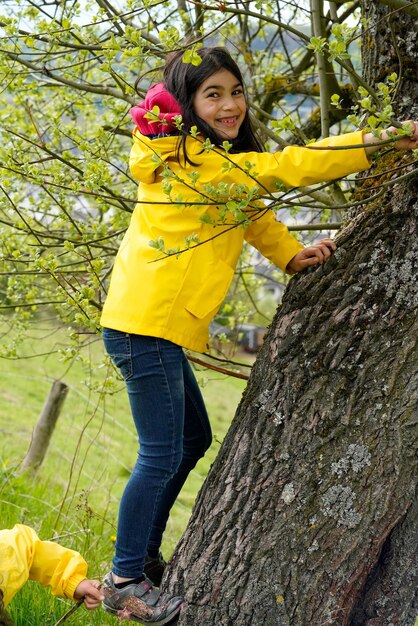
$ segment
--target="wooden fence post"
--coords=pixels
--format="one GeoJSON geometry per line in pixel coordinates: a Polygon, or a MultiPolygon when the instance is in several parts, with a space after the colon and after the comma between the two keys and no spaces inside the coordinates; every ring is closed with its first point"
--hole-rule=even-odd
{"type": "Polygon", "coordinates": [[[41,465],[46,454],[50,439],[54,429],[69,388],[66,384],[61,381],[55,380],[53,383],[46,401],[35,426],[30,446],[26,455],[23,461],[22,469],[36,471],[41,465]]]}

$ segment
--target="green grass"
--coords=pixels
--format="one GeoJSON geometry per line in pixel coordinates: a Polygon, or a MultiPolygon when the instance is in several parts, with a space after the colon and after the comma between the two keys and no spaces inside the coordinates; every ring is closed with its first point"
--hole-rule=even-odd
{"type": "MultiPolygon", "coordinates": [[[[137,452],[137,442],[123,381],[117,383],[118,391],[109,395],[99,393],[109,373],[103,362],[104,355],[101,340],[92,341],[85,351],[85,362],[76,359],[70,362],[63,362],[58,350],[62,346],[66,331],[44,321],[33,328],[30,339],[25,340],[19,352],[28,358],[0,359],[0,522],[4,529],[18,522],[32,525],[43,539],[58,539],[62,544],[81,552],[89,563],[89,576],[100,577],[109,570],[113,552],[113,541],[119,500],[137,452]],[[21,464],[30,443],[32,431],[54,379],[60,379],[69,385],[69,391],[50,443],[45,460],[35,477],[22,472],[21,464]]],[[[202,390],[211,420],[214,436],[212,447],[191,474],[173,509],[168,525],[163,546],[164,556],[169,557],[187,524],[195,498],[214,459],[237,406],[245,385],[242,381],[206,371],[197,374],[202,380],[202,390]]],[[[9,608],[16,626],[53,626],[71,606],[70,602],[56,598],[37,584],[29,582],[16,596],[9,608]]],[[[68,620],[68,624],[115,624],[115,620],[100,610],[90,613],[81,608],[68,620]]]]}

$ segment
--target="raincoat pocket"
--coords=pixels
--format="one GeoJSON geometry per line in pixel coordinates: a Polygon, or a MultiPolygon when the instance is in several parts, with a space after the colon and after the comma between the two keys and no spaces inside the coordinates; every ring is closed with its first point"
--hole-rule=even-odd
{"type": "Polygon", "coordinates": [[[210,263],[204,262],[198,268],[196,263],[192,263],[187,272],[188,275],[192,274],[193,281],[188,284],[194,284],[194,288],[189,291],[190,295],[186,300],[185,309],[190,313],[197,318],[202,319],[211,313],[214,315],[224,299],[226,295],[234,275],[234,269],[221,260],[214,260],[210,263]]]}

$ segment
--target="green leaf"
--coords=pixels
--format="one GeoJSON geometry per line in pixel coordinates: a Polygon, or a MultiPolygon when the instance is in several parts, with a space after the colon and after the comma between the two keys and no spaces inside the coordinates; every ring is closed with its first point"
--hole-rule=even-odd
{"type": "Polygon", "coordinates": [[[375,129],[379,122],[379,120],[374,116],[372,115],[367,118],[367,123],[369,127],[373,129],[374,127],[375,129]]]}
{"type": "Polygon", "coordinates": [[[165,243],[163,237],[159,236],[156,240],[150,240],[148,245],[152,248],[162,252],[165,252],[165,243]]]}
{"type": "Polygon", "coordinates": [[[233,144],[228,141],[223,141],[222,146],[225,151],[226,152],[228,153],[233,146],[233,144]]]}
{"type": "Polygon", "coordinates": [[[214,145],[207,137],[203,143],[203,147],[205,151],[209,152],[212,151],[215,146],[214,145]]]}
{"type": "Polygon", "coordinates": [[[210,213],[205,212],[199,216],[199,221],[200,221],[207,224],[214,224],[214,220],[213,219],[209,214],[210,213]]]}
{"type": "Polygon", "coordinates": [[[185,244],[186,248],[190,248],[194,243],[196,245],[200,243],[200,240],[197,234],[196,233],[192,233],[192,234],[185,237],[185,244]]]}
{"type": "Polygon", "coordinates": [[[184,63],[190,63],[195,66],[199,66],[202,62],[202,58],[200,56],[197,52],[197,50],[203,45],[199,43],[184,52],[182,59],[184,63]]]}
{"type": "Polygon", "coordinates": [[[323,55],[326,47],[328,45],[327,42],[326,38],[318,37],[314,37],[316,36],[310,38],[310,44],[306,45],[308,49],[312,49],[315,53],[323,55]]]}
{"type": "Polygon", "coordinates": [[[335,108],[341,109],[341,98],[339,94],[333,94],[331,97],[331,105],[337,107],[335,108]]]}
{"type": "Polygon", "coordinates": [[[160,109],[156,104],[150,111],[144,114],[144,118],[147,119],[152,120],[150,121],[155,122],[157,121],[163,124],[167,124],[167,122],[165,119],[161,119],[160,116],[160,109]]]}

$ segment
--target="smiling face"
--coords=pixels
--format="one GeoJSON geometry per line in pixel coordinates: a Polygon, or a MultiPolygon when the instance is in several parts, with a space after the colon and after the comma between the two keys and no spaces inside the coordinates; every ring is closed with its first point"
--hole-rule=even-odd
{"type": "Polygon", "coordinates": [[[196,91],[193,102],[193,107],[195,114],[205,121],[215,132],[219,138],[225,140],[236,139],[247,110],[243,87],[239,80],[229,70],[223,69],[216,72],[203,82],[196,91]]]}

